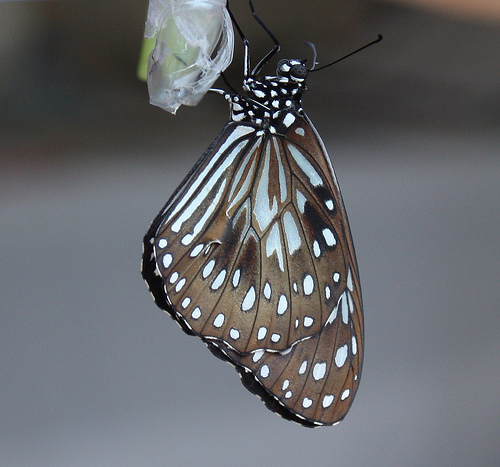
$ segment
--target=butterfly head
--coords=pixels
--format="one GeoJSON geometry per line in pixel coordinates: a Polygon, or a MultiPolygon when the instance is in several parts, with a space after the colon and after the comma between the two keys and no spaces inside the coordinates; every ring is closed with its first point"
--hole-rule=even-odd
{"type": "Polygon", "coordinates": [[[278,63],[277,70],[277,75],[282,77],[286,77],[292,81],[299,82],[303,82],[307,77],[309,71],[305,64],[305,61],[301,60],[293,59],[283,59],[278,63]]]}

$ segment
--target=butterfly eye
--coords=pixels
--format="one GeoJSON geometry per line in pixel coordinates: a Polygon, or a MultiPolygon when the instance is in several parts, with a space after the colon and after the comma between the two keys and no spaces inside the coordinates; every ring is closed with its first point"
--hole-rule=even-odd
{"type": "Polygon", "coordinates": [[[290,76],[298,80],[302,80],[306,79],[308,74],[308,70],[306,66],[302,64],[295,64],[290,68],[289,73],[290,76]]]}

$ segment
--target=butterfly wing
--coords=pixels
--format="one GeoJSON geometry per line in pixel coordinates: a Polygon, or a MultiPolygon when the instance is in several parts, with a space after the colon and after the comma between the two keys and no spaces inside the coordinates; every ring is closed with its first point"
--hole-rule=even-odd
{"type": "Polygon", "coordinates": [[[246,387],[261,397],[267,406],[284,417],[307,426],[330,425],[342,420],[347,413],[354,399],[360,379],[363,354],[363,323],[361,295],[357,266],[345,210],[334,174],[321,141],[310,121],[306,118],[293,127],[282,142],[284,152],[292,167],[292,189],[306,193],[306,200],[300,200],[297,204],[300,215],[295,218],[304,233],[301,245],[308,245],[309,261],[314,262],[316,273],[315,282],[322,285],[321,298],[328,306],[328,316],[320,332],[298,341],[292,347],[279,352],[263,349],[243,355],[220,343],[211,343],[214,353],[236,365],[246,387]],[[338,239],[334,246],[342,251],[342,256],[323,256],[331,251],[331,238],[324,235],[324,229],[330,229],[338,239]],[[322,173],[322,183],[316,187],[316,193],[311,189],[318,173],[322,173]],[[301,152],[305,160],[293,154],[293,150],[301,152]],[[309,184],[304,182],[304,174],[309,174],[309,184]]]}
{"type": "Polygon", "coordinates": [[[285,135],[273,135],[250,124],[230,122],[184,181],[153,223],[144,241],[143,275],[158,305],[169,312],[182,326],[186,332],[197,335],[222,352],[224,357],[243,371],[245,385],[265,399],[278,401],[279,407],[273,409],[304,424],[331,424],[343,418],[354,396],[361,370],[363,325],[357,267],[346,215],[337,182],[323,144],[307,117],[297,115],[285,135]],[[259,390],[252,389],[255,381],[259,390]]]}

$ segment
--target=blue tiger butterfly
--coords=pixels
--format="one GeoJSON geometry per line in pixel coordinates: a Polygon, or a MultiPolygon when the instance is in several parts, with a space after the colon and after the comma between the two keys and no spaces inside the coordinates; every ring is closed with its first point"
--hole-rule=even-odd
{"type": "Polygon", "coordinates": [[[252,12],[276,45],[250,72],[249,45],[235,22],[245,47],[244,94],[212,90],[224,95],[230,104],[231,118],[178,188],[153,222],[144,238],[142,273],[157,305],[171,315],[188,334],[200,337],[214,354],[236,367],[246,388],[261,398],[269,409],[288,419],[309,427],[335,424],[345,417],[354,399],[360,380],[363,356],[363,312],[358,269],[348,221],[337,180],[322,140],[304,111],[301,102],[309,71],[304,60],[288,59],[279,62],[275,76],[257,77],[262,68],[279,49],[279,44],[257,15],[250,0],[252,12]]]}

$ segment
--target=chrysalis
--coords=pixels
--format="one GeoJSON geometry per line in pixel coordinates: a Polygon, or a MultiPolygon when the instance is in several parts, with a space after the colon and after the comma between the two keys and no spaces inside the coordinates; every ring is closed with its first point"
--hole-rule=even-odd
{"type": "Polygon", "coordinates": [[[145,37],[149,38],[156,37],[156,45],[150,56],[148,67],[148,88],[151,104],[156,105],[174,114],[181,105],[194,106],[198,104],[220,74],[228,67],[232,60],[234,45],[234,35],[230,17],[226,7],[226,0],[151,0],[146,24],[145,37]]]}

